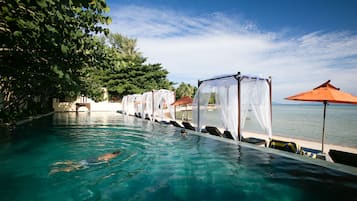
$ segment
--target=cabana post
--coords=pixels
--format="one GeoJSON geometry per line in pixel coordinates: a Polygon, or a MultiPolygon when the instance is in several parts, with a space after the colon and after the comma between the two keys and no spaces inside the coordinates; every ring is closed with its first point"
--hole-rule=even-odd
{"type": "Polygon", "coordinates": [[[152,117],[150,118],[152,122],[153,121],[154,121],[155,114],[155,110],[154,105],[155,107],[154,101],[155,103],[154,94],[154,89],[152,92],[152,117]]]}
{"type": "MultiPolygon", "coordinates": [[[[198,112],[197,116],[198,120],[197,128],[197,132],[200,132],[201,129],[200,124],[200,102],[198,101],[197,108],[198,106],[197,112],[198,112]]],[[[200,99],[200,94],[198,90],[197,93],[198,100],[200,99]]],[[[202,82],[199,80],[198,81],[198,88],[199,88],[202,82]]]]}
{"type": "Polygon", "coordinates": [[[270,104],[270,119],[271,129],[272,127],[272,78],[270,75],[267,81],[269,85],[269,90],[270,104]]]}
{"type": "Polygon", "coordinates": [[[237,79],[238,95],[237,104],[238,102],[238,122],[237,131],[238,137],[238,141],[241,141],[241,126],[240,128],[241,124],[241,111],[240,113],[241,109],[241,90],[240,85],[241,77],[240,72],[238,72],[236,77],[235,78],[237,79]]]}

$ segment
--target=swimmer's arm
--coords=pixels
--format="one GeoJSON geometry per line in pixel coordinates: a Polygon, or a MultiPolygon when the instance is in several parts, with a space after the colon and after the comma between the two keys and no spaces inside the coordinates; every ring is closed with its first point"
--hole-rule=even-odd
{"type": "Polygon", "coordinates": [[[53,164],[54,165],[71,165],[76,163],[73,161],[60,161],[53,164]]]}

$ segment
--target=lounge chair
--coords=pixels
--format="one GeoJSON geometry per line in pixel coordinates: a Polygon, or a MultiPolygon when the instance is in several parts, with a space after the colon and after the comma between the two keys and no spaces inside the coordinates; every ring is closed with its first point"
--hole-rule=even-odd
{"type": "Polygon", "coordinates": [[[149,120],[150,121],[151,120],[148,114],[145,115],[145,120],[149,120]]]}
{"type": "Polygon", "coordinates": [[[300,153],[305,156],[312,158],[323,159],[321,160],[326,160],[326,157],[322,154],[321,150],[314,149],[303,147],[300,148],[300,153]]]}
{"type": "Polygon", "coordinates": [[[337,150],[330,149],[329,154],[331,158],[335,163],[339,163],[351,166],[357,167],[357,154],[353,153],[346,152],[337,150]]]}
{"type": "Polygon", "coordinates": [[[211,126],[206,126],[205,128],[206,130],[209,134],[221,137],[223,137],[223,135],[220,131],[219,129],[218,131],[218,128],[211,126]]]}
{"type": "Polygon", "coordinates": [[[223,137],[234,140],[233,136],[230,131],[225,130],[223,134],[223,137]]]}
{"type": "Polygon", "coordinates": [[[185,128],[186,129],[195,131],[196,130],[195,127],[194,127],[188,122],[182,122],[182,124],[185,128]]]}
{"type": "Polygon", "coordinates": [[[266,148],[267,144],[266,141],[263,139],[262,139],[251,137],[246,138],[242,137],[241,141],[244,142],[254,144],[259,146],[260,145],[264,145],[266,148]]]}
{"type": "Polygon", "coordinates": [[[178,123],[178,122],[171,120],[170,122],[173,126],[181,128],[185,128],[178,123]]]}
{"type": "Polygon", "coordinates": [[[204,128],[202,128],[201,131],[201,133],[208,133],[206,129],[204,128]]]}
{"type": "Polygon", "coordinates": [[[172,124],[168,121],[163,120],[158,123],[169,125],[167,124],[172,124]]]}
{"type": "Polygon", "coordinates": [[[141,118],[141,114],[139,113],[135,113],[134,115],[136,116],[134,117],[141,118]]]}
{"type": "Polygon", "coordinates": [[[218,128],[211,126],[206,126],[205,129],[209,134],[217,136],[226,138],[234,140],[234,139],[231,133],[228,131],[227,130],[222,133],[221,132],[218,128]]]}
{"type": "Polygon", "coordinates": [[[273,148],[276,149],[293,153],[299,153],[299,149],[297,144],[294,142],[289,142],[278,140],[272,139],[269,143],[269,148],[273,148]]]}

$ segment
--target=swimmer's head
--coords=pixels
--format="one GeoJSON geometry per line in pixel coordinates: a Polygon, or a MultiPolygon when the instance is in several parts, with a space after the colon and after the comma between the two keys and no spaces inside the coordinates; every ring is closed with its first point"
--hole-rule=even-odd
{"type": "Polygon", "coordinates": [[[117,155],[120,154],[120,150],[117,150],[112,153],[113,154],[117,155]]]}

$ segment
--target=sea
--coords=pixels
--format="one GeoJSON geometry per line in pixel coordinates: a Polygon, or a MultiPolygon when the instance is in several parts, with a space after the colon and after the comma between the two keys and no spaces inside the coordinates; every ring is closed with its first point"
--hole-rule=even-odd
{"type": "MultiPolygon", "coordinates": [[[[313,104],[309,105],[305,104],[273,104],[272,119],[272,125],[273,135],[295,138],[319,142],[321,143],[323,126],[323,104],[313,104]]],[[[357,148],[357,105],[350,105],[328,104],[326,110],[325,135],[325,143],[357,148]]],[[[261,133],[263,131],[254,117],[250,117],[247,121],[244,130],[248,131],[261,133]]]]}
{"type": "MultiPolygon", "coordinates": [[[[299,139],[318,142],[321,143],[322,139],[323,121],[323,104],[273,104],[272,109],[272,128],[273,136],[279,136],[299,139]]],[[[325,134],[325,144],[331,144],[350,147],[357,148],[357,105],[328,104],[326,111],[325,134]]],[[[242,127],[243,136],[245,131],[259,133],[264,133],[265,131],[261,128],[252,111],[249,111],[247,119],[243,129],[242,127]]],[[[204,123],[220,127],[224,125],[220,125],[221,119],[220,114],[215,110],[210,110],[205,112],[204,123]]]]}

